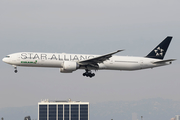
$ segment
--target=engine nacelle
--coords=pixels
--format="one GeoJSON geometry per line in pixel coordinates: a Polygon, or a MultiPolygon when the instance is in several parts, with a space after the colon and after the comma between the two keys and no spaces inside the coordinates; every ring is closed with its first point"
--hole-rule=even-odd
{"type": "Polygon", "coordinates": [[[79,66],[77,62],[71,61],[65,61],[63,65],[63,68],[60,68],[60,72],[63,73],[71,73],[79,68],[79,66]]]}

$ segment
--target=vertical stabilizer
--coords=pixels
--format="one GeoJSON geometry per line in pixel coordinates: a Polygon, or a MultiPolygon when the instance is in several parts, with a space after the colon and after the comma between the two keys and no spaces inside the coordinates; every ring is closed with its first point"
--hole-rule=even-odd
{"type": "Polygon", "coordinates": [[[152,50],[146,57],[151,58],[159,59],[163,59],[165,55],[170,43],[172,39],[172,38],[173,37],[169,36],[167,37],[156,47],[154,47],[156,48],[152,50]]]}

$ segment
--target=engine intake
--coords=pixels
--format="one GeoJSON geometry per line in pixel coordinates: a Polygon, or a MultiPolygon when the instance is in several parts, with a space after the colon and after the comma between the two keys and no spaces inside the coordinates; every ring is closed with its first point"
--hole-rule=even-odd
{"type": "Polygon", "coordinates": [[[60,72],[63,73],[71,73],[79,68],[79,64],[77,62],[71,61],[65,61],[63,65],[63,68],[60,68],[60,72]]]}

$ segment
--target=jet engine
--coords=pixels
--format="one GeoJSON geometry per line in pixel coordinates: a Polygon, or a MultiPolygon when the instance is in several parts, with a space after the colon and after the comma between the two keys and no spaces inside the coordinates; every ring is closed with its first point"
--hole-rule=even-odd
{"type": "Polygon", "coordinates": [[[60,72],[63,73],[71,73],[79,68],[79,64],[77,62],[71,61],[65,61],[63,65],[63,68],[60,68],[60,72]]]}

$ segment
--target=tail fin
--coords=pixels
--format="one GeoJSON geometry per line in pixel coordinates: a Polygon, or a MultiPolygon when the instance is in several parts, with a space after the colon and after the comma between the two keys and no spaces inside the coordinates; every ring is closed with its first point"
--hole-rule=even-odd
{"type": "Polygon", "coordinates": [[[172,38],[173,37],[169,36],[167,37],[154,49],[145,57],[158,59],[163,59],[165,55],[170,43],[172,39],[172,38]]]}

